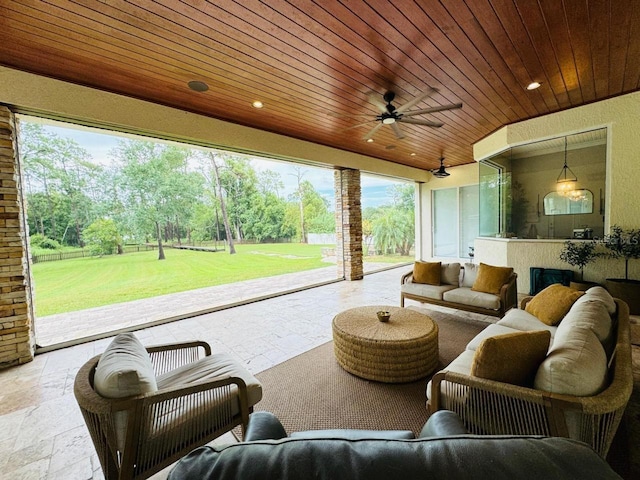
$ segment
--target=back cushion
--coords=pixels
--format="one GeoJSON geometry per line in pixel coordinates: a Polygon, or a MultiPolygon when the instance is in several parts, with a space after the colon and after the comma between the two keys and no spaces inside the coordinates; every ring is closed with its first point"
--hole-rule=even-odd
{"type": "Polygon", "coordinates": [[[604,304],[609,314],[612,315],[616,312],[616,305],[614,300],[610,293],[604,288],[600,286],[596,286],[588,289],[585,293],[584,297],[579,300],[584,301],[589,301],[593,300],[598,301],[604,304]]]}
{"type": "Polygon", "coordinates": [[[477,275],[479,267],[478,265],[471,263],[464,263],[464,271],[461,286],[471,288],[475,282],[477,275]]]}
{"type": "Polygon", "coordinates": [[[454,285],[459,286],[461,271],[459,263],[446,263],[441,265],[441,284],[454,285]]]}
{"type": "Polygon", "coordinates": [[[579,327],[561,330],[559,326],[554,338],[553,345],[547,357],[538,368],[534,383],[534,388],[560,394],[564,394],[576,396],[593,396],[607,387],[607,358],[603,346],[591,329],[579,327]]]}
{"type": "Polygon", "coordinates": [[[156,379],[150,358],[145,348],[132,333],[124,333],[116,336],[102,355],[96,368],[94,379],[94,387],[97,393],[104,397],[111,398],[120,398],[157,391],[156,379]]]}
{"type": "Polygon", "coordinates": [[[513,268],[509,267],[501,267],[480,263],[480,265],[476,279],[472,287],[472,290],[492,294],[499,294],[502,286],[509,280],[513,272],[513,268]]]}

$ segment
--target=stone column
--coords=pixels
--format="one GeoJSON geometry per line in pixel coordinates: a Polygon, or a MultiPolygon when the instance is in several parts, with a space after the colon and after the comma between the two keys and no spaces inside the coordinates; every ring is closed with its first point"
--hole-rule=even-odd
{"type": "Polygon", "coordinates": [[[21,188],[17,150],[17,135],[14,116],[7,107],[0,105],[0,368],[28,362],[33,360],[35,342],[34,337],[30,290],[31,281],[26,247],[27,231],[24,220],[23,209],[24,204],[21,188]]]}
{"type": "Polygon", "coordinates": [[[360,171],[351,169],[335,169],[334,174],[334,180],[336,200],[336,256],[339,276],[344,275],[346,280],[359,280],[363,278],[362,222],[361,201],[360,171]]]}

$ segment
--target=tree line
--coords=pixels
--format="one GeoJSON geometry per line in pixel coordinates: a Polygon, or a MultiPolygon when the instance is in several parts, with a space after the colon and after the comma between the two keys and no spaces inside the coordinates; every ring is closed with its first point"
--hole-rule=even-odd
{"type": "MultiPolygon", "coordinates": [[[[27,216],[32,244],[46,248],[55,248],[61,245],[87,247],[99,254],[121,251],[123,243],[157,243],[159,259],[164,258],[164,245],[168,243],[227,242],[230,253],[234,253],[234,241],[270,242],[288,240],[306,243],[308,233],[335,233],[335,219],[329,203],[305,177],[306,168],[295,167],[295,190],[285,198],[284,183],[279,173],[271,170],[257,171],[247,157],[227,152],[199,149],[144,140],[122,139],[109,153],[109,165],[96,164],[89,153],[73,139],[62,137],[45,129],[42,124],[21,122],[19,148],[27,207],[27,216]]],[[[413,187],[409,185],[393,185],[393,204],[364,211],[364,231],[379,239],[375,248],[386,253],[392,251],[406,254],[413,244],[413,187]]]]}

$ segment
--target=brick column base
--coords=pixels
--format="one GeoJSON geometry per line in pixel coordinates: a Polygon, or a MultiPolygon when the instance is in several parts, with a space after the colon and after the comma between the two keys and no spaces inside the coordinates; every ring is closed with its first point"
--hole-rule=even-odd
{"type": "Polygon", "coordinates": [[[359,280],[363,278],[363,266],[361,194],[360,171],[351,169],[335,169],[334,174],[334,180],[336,200],[336,256],[339,276],[344,275],[346,280],[359,280]]]}

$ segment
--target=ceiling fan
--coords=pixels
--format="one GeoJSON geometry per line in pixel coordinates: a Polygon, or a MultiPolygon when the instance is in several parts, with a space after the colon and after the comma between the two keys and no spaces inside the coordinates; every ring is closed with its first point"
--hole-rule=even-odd
{"type": "Polygon", "coordinates": [[[440,167],[431,171],[432,175],[438,178],[444,178],[451,175],[445,170],[444,161],[444,157],[440,157],[440,167]]]}
{"type": "Polygon", "coordinates": [[[376,92],[370,92],[368,95],[369,102],[378,108],[381,113],[375,116],[375,118],[366,122],[350,127],[350,129],[362,126],[374,121],[378,123],[363,138],[367,140],[371,139],[376,132],[384,125],[389,125],[394,131],[396,138],[401,139],[405,137],[398,123],[402,123],[426,126],[436,128],[443,126],[443,123],[429,120],[413,118],[412,117],[448,110],[457,109],[462,107],[462,103],[451,104],[417,110],[408,110],[421,101],[437,92],[437,89],[430,88],[429,91],[422,93],[400,106],[396,107],[392,103],[395,98],[395,93],[389,90],[383,95],[381,100],[376,92]]]}

